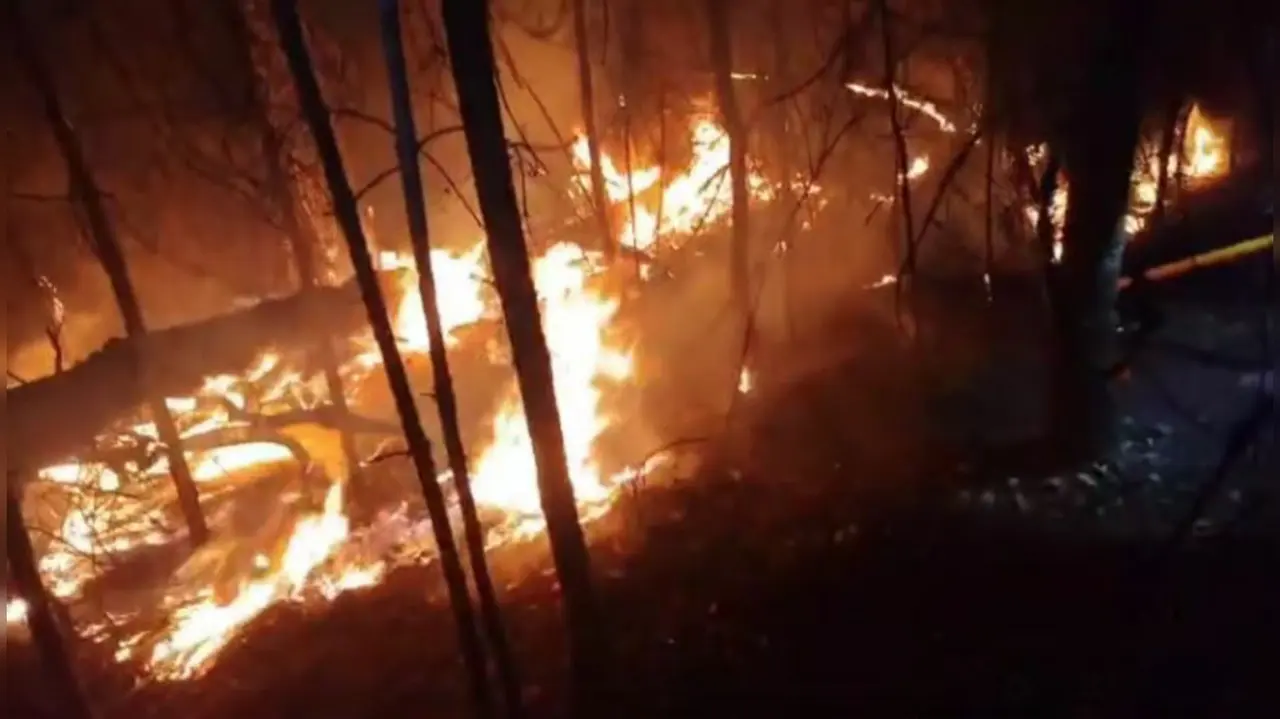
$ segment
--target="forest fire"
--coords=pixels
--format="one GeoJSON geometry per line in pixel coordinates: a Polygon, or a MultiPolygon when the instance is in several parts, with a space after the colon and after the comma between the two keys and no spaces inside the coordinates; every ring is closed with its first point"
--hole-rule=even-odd
{"type": "MultiPolygon", "coordinates": [[[[201,549],[177,575],[190,578],[169,588],[155,610],[167,618],[162,629],[117,639],[117,659],[142,661],[155,680],[187,679],[203,673],[238,630],[276,602],[322,599],[378,582],[392,562],[363,550],[352,533],[384,533],[383,526],[354,531],[344,511],[343,463],[321,462],[328,485],[321,510],[296,514],[280,540],[255,548],[248,575],[220,586],[200,570],[206,564],[219,564],[235,551],[225,543],[250,544],[253,538],[237,536],[201,549]]],[[[573,244],[560,242],[533,260],[534,279],[541,297],[573,486],[586,521],[604,514],[616,489],[634,473],[626,470],[605,477],[593,451],[596,438],[612,421],[600,402],[608,384],[628,381],[634,370],[627,340],[609,335],[618,302],[596,280],[604,268],[598,257],[573,244]]],[[[108,559],[148,546],[173,543],[182,533],[170,516],[174,502],[165,462],[145,453],[124,465],[97,461],[68,462],[41,470],[42,490],[32,501],[49,502],[54,494],[68,506],[40,567],[55,595],[69,602],[79,595],[108,559]],[[125,489],[146,496],[146,501],[120,501],[125,489]]],[[[692,123],[693,159],[685,170],[664,180],[658,200],[636,199],[636,216],[618,230],[621,241],[650,250],[660,238],[677,245],[684,237],[723,218],[730,208],[727,143],[722,129],[706,117],[692,123]]],[[[515,382],[504,389],[487,443],[474,459],[473,492],[480,505],[505,513],[510,520],[489,537],[492,545],[532,536],[543,528],[531,442],[515,382]]],[[[282,408],[316,406],[317,379],[290,368],[279,354],[267,354],[244,376],[211,376],[196,397],[169,398],[168,405],[181,420],[183,438],[194,443],[212,433],[248,427],[250,413],[270,414],[282,408]]],[[[432,252],[447,342],[457,344],[457,329],[497,314],[488,295],[485,246],[480,241],[461,253],[432,252]]],[[[193,472],[208,499],[222,483],[266,477],[296,460],[290,447],[269,441],[217,447],[194,453],[193,472]]],[[[403,270],[393,322],[403,352],[424,354],[429,348],[412,259],[400,253],[383,252],[378,260],[383,269],[403,270]]],[[[629,192],[642,193],[657,187],[662,173],[658,167],[636,168],[628,179],[605,157],[612,202],[629,207],[629,192]]],[[[342,373],[357,384],[377,369],[381,357],[367,340],[366,346],[347,363],[342,373]]],[[[153,424],[139,423],[119,435],[146,447],[158,440],[153,424]]],[[[762,175],[748,178],[758,200],[773,197],[762,175]]],[[[332,448],[307,446],[309,455],[333,456],[332,448]]],[[[10,623],[23,621],[20,605],[9,609],[10,623]]],[[[391,525],[398,514],[375,520],[391,525]]],[[[127,441],[109,437],[104,445],[127,441]]],[[[302,444],[315,439],[299,434],[302,444]]]]}
{"type": "MultiPolygon", "coordinates": [[[[156,680],[186,679],[202,674],[241,628],[277,602],[331,599],[342,592],[377,584],[395,561],[361,545],[360,534],[392,531],[378,526],[354,530],[344,511],[346,465],[331,447],[311,446],[332,440],[332,434],[296,435],[321,466],[327,484],[321,509],[295,512],[276,541],[254,547],[250,571],[219,585],[199,571],[200,563],[225,559],[233,550],[217,542],[191,560],[184,573],[195,577],[167,590],[155,609],[166,619],[163,627],[117,639],[117,658],[142,661],[156,680]]],[[[619,301],[598,281],[605,269],[599,257],[571,243],[558,243],[533,260],[534,281],[541,297],[572,483],[586,521],[605,514],[617,489],[635,473],[629,469],[606,475],[594,450],[596,439],[614,422],[602,402],[609,385],[634,379],[630,345],[610,333],[619,301]]],[[[34,500],[66,507],[40,566],[54,595],[72,601],[99,572],[102,559],[175,541],[181,534],[171,517],[174,499],[163,458],[152,457],[159,436],[152,423],[139,423],[102,442],[105,449],[134,449],[125,463],[90,460],[49,466],[39,473],[46,483],[34,500]],[[126,489],[147,499],[122,501],[126,489]]],[[[625,218],[614,230],[620,244],[651,254],[661,240],[675,248],[728,215],[731,205],[728,138],[709,114],[690,122],[692,158],[684,171],[667,176],[658,166],[636,167],[627,175],[609,155],[601,157],[608,198],[625,218]]],[[[533,451],[515,382],[504,388],[486,441],[473,462],[473,492],[481,506],[504,513],[509,520],[489,537],[490,546],[533,536],[543,528],[533,451]]],[[[211,376],[197,396],[168,399],[169,408],[181,419],[183,438],[194,442],[213,433],[249,428],[251,413],[270,415],[279,408],[314,407],[323,393],[317,379],[294,369],[279,354],[265,354],[244,376],[211,376]]],[[[498,315],[490,294],[483,241],[461,252],[431,252],[447,345],[461,342],[456,330],[498,315]]],[[[193,474],[209,497],[234,478],[255,482],[298,459],[287,444],[253,440],[194,451],[193,474]]],[[[393,322],[402,352],[424,354],[430,348],[414,264],[407,254],[385,251],[377,258],[383,270],[403,270],[393,322]]],[[[1189,179],[1212,177],[1224,170],[1223,141],[1194,109],[1190,116],[1180,171],[1189,179]]],[[[1134,173],[1134,203],[1128,220],[1136,230],[1153,209],[1159,161],[1140,162],[1134,173]]],[[[356,386],[380,367],[381,356],[367,339],[362,348],[341,370],[356,386]]],[[[927,115],[947,134],[957,126],[931,104],[901,93],[899,101],[927,115]]],[[[762,173],[754,170],[746,180],[754,201],[768,202],[779,194],[762,173]]],[[[585,138],[579,137],[572,148],[580,185],[587,185],[588,154],[585,138]]],[[[905,179],[914,180],[930,172],[929,157],[917,154],[906,169],[905,179]]],[[[753,392],[757,378],[743,367],[736,386],[741,395],[753,392]]],[[[1054,223],[1060,233],[1067,192],[1063,185],[1053,206],[1054,223]]],[[[26,605],[11,600],[6,616],[10,624],[23,622],[26,605]]],[[[852,93],[882,99],[887,92],[851,83],[852,93]]],[[[887,275],[871,287],[891,284],[896,277],[887,275]]],[[[1164,166],[1172,173],[1177,158],[1167,158],[1164,166]]],[[[390,526],[399,514],[377,520],[390,526]]],[[[1029,207],[1026,215],[1034,223],[1036,208],[1029,207]]]]}

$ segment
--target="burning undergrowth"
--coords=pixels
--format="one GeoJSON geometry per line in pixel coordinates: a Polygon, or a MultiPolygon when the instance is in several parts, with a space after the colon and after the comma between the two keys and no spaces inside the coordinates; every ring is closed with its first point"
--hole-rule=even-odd
{"type": "MultiPolygon", "coordinates": [[[[103,439],[97,455],[46,468],[25,502],[42,551],[41,569],[52,592],[72,608],[82,633],[108,647],[118,661],[140,665],[151,680],[186,680],[207,672],[227,645],[273,605],[324,605],[345,593],[377,585],[398,568],[420,566],[434,558],[434,539],[416,501],[391,502],[357,525],[349,515],[350,471],[338,440],[338,425],[323,420],[323,379],[297,359],[272,352],[242,375],[210,377],[194,396],[168,398],[188,447],[215,539],[188,558],[182,548],[184,536],[154,424],[138,421],[103,439]]],[[[533,258],[533,277],[540,294],[572,482],[586,522],[604,517],[625,487],[669,456],[650,453],[658,437],[644,422],[636,394],[644,383],[660,382],[666,358],[643,358],[636,318],[625,316],[619,271],[571,241],[556,242],[533,258]]],[[[635,273],[651,281],[664,255],[687,247],[727,216],[731,205],[727,141],[714,121],[703,115],[690,124],[692,160],[680,173],[645,166],[624,174],[611,159],[603,163],[620,242],[635,251],[635,273]]],[[[492,408],[470,431],[472,488],[486,520],[490,548],[512,546],[538,537],[543,528],[531,445],[516,384],[505,374],[497,384],[492,408]]],[[[463,251],[432,253],[449,350],[498,365],[506,364],[505,339],[489,282],[482,240],[463,251]]],[[[341,368],[352,410],[370,457],[398,441],[398,429],[387,413],[379,355],[368,338],[354,338],[355,348],[341,368]]],[[[383,252],[382,269],[402,270],[393,313],[402,351],[414,362],[424,362],[428,344],[412,261],[402,254],[383,252]]],[[[753,170],[747,184],[757,204],[778,198],[778,186],[753,170]]],[[[735,368],[722,396],[753,391],[750,368],[735,368]]],[[[929,158],[916,156],[907,177],[914,179],[929,171],[929,158]]],[[[9,604],[10,623],[22,621],[20,600],[9,604]]],[[[791,190],[820,196],[822,190],[807,182],[791,190]]],[[[374,462],[363,471],[377,476],[389,462],[374,462]]],[[[573,149],[581,170],[586,149],[580,140],[573,149]]]]}
{"type": "MultiPolygon", "coordinates": [[[[46,468],[26,503],[36,529],[43,529],[41,568],[53,593],[71,607],[84,634],[111,644],[117,660],[140,663],[152,679],[187,679],[205,672],[227,642],[275,603],[328,601],[345,592],[375,584],[396,566],[419,564],[435,555],[429,527],[412,501],[385,508],[356,528],[348,514],[347,468],[334,427],[321,421],[322,381],[292,357],[266,354],[245,375],[211,377],[195,396],[168,399],[189,449],[214,539],[188,558],[180,548],[184,539],[154,425],[145,421],[121,428],[99,448],[101,455],[46,468]]],[[[606,466],[595,450],[596,441],[616,420],[605,397],[634,382],[634,344],[613,327],[620,301],[598,256],[562,241],[533,258],[534,279],[541,297],[573,486],[587,522],[604,514],[619,489],[644,467],[606,466]]],[[[531,444],[514,380],[506,379],[498,391],[495,409],[473,439],[472,484],[489,524],[489,543],[495,547],[536,537],[542,526],[531,444]]],[[[448,343],[481,342],[490,362],[503,362],[505,353],[481,241],[464,253],[433,252],[448,343]],[[463,332],[486,323],[490,331],[463,332]]],[[[695,124],[693,163],[686,173],[672,177],[654,209],[641,202],[654,238],[685,233],[696,215],[713,224],[727,211],[726,191],[705,185],[710,177],[723,172],[726,139],[708,119],[695,124]]],[[[379,395],[380,358],[368,339],[343,365],[353,411],[362,416],[386,415],[386,409],[360,399],[379,395]]],[[[402,272],[394,319],[403,353],[423,356],[428,348],[414,273],[402,272]]],[[[404,256],[383,252],[383,269],[412,268],[404,256]]],[[[380,434],[394,444],[395,423],[386,422],[380,434]]]]}

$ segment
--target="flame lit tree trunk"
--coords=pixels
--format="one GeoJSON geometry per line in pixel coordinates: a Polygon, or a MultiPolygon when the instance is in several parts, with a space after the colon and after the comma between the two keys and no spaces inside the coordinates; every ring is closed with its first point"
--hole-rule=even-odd
{"type": "Polygon", "coordinates": [[[751,324],[751,304],[749,284],[749,225],[746,155],[747,151],[746,130],[741,118],[732,77],[733,56],[730,35],[730,23],[727,0],[705,0],[709,29],[711,61],[717,100],[728,138],[730,154],[730,175],[732,199],[732,237],[730,275],[732,298],[742,320],[749,331],[751,324]]]}
{"type": "MultiPolygon", "coordinates": [[[[32,35],[16,0],[5,3],[7,24],[12,30],[13,48],[42,104],[44,114],[65,162],[72,196],[84,214],[94,249],[107,276],[122,317],[126,332],[132,338],[142,338],[148,333],[120,244],[105,209],[102,196],[89,169],[82,147],[64,111],[51,74],[39,52],[32,45],[32,35]]],[[[160,440],[165,448],[182,513],[187,524],[192,545],[199,546],[207,540],[209,531],[200,507],[199,494],[185,457],[178,428],[161,394],[153,392],[147,401],[160,440]]]]}
{"type": "Polygon", "coordinates": [[[5,542],[9,573],[15,593],[26,601],[28,606],[27,622],[46,672],[61,703],[60,712],[56,715],[76,719],[87,719],[94,714],[75,674],[72,657],[68,650],[54,604],[43,585],[39,575],[36,557],[21,514],[18,481],[10,474],[6,482],[5,542]]]}
{"type": "Polygon", "coordinates": [[[1183,110],[1183,98],[1179,92],[1166,102],[1158,156],[1158,172],[1154,206],[1150,223],[1151,227],[1159,227],[1162,223],[1169,200],[1168,195],[1168,184],[1171,168],[1168,160],[1176,151],[1182,153],[1182,149],[1175,146],[1179,133],[1178,129],[1182,123],[1186,122],[1187,113],[1183,110]]]}
{"type": "Polygon", "coordinates": [[[608,691],[606,644],[592,586],[589,556],[568,471],[563,434],[553,384],[551,361],[541,320],[504,138],[496,85],[496,70],[487,22],[489,3],[476,0],[443,0],[442,14],[468,151],[471,158],[481,213],[485,224],[487,245],[513,354],[514,363],[533,448],[540,497],[553,557],[561,586],[579,714],[583,716],[606,716],[607,708],[601,704],[608,691]]]}
{"type": "Polygon", "coordinates": [[[574,0],[574,34],[578,68],[581,108],[590,162],[590,190],[593,208],[600,226],[602,248],[608,258],[612,259],[616,252],[615,242],[609,217],[609,206],[601,160],[601,151],[599,130],[596,123],[596,113],[588,31],[586,0],[574,0]]]}
{"type": "Polygon", "coordinates": [[[1058,332],[1051,403],[1051,447],[1069,461],[1090,460],[1109,452],[1116,440],[1117,408],[1110,390],[1111,369],[1118,358],[1115,307],[1125,239],[1123,220],[1129,197],[1131,172],[1140,131],[1141,111],[1139,68],[1145,27],[1142,1],[1108,5],[1097,16],[1104,25],[1096,34],[1082,73],[1084,80],[1061,138],[1062,160],[1071,188],[1064,230],[1063,259],[1050,275],[1058,332]]]}
{"type": "Polygon", "coordinates": [[[389,383],[402,424],[410,454],[414,461],[433,529],[458,631],[459,645],[469,677],[471,691],[477,714],[493,716],[493,705],[488,686],[483,648],[473,615],[465,574],[451,530],[443,492],[438,482],[429,442],[422,425],[403,359],[399,353],[358,211],[355,197],[348,180],[334,133],[305,42],[295,0],[272,0],[271,7],[290,71],[293,77],[304,120],[312,133],[331,194],[336,218],[346,239],[352,263],[374,337],[384,361],[389,383]]]}
{"type": "Polygon", "coordinates": [[[457,490],[473,577],[479,598],[481,618],[491,645],[508,716],[522,715],[520,686],[492,579],[486,562],[484,538],[471,488],[466,454],[461,435],[457,402],[448,361],[448,356],[431,261],[423,183],[418,157],[417,135],[402,43],[398,0],[380,0],[381,27],[395,120],[396,143],[411,242],[419,275],[419,283],[429,337],[434,389],[449,465],[457,490]]]}
{"type": "MultiPolygon", "coordinates": [[[[777,102],[770,112],[770,120],[775,165],[774,169],[780,179],[779,200],[776,204],[779,221],[779,236],[783,245],[779,249],[785,253],[781,270],[782,283],[783,317],[788,335],[794,336],[795,328],[792,313],[792,274],[796,258],[790,232],[796,198],[792,190],[792,167],[788,126],[788,101],[777,102]]],[[[782,0],[775,0],[770,4],[771,33],[773,44],[772,70],[769,80],[770,94],[777,99],[784,96],[792,90],[789,58],[791,53],[785,27],[787,4],[782,0]]]]}
{"type": "Polygon", "coordinates": [[[901,120],[897,82],[897,72],[900,60],[895,50],[892,17],[887,0],[877,0],[876,11],[880,19],[883,68],[883,86],[888,107],[888,115],[894,147],[894,169],[895,199],[899,212],[891,214],[891,226],[895,231],[900,230],[902,239],[901,250],[899,269],[900,277],[910,277],[911,283],[898,282],[895,286],[895,300],[900,303],[905,290],[911,325],[918,337],[920,316],[915,307],[916,299],[917,247],[913,203],[909,172],[910,162],[905,133],[901,120]]]}
{"type": "MultiPolygon", "coordinates": [[[[262,39],[254,37],[242,1],[234,0],[222,4],[226,19],[243,53],[246,65],[253,73],[252,121],[259,136],[260,148],[267,168],[264,186],[266,198],[275,214],[282,221],[282,228],[295,262],[300,289],[305,293],[318,285],[319,272],[314,252],[320,242],[305,214],[297,189],[291,179],[288,151],[283,133],[272,122],[270,110],[272,88],[263,70],[256,69],[253,43],[262,39]]],[[[348,413],[345,389],[330,336],[318,339],[316,350],[331,405],[344,416],[348,413]]],[[[358,488],[360,485],[360,460],[352,433],[344,429],[338,433],[349,474],[358,488]]]]}
{"type": "MultiPolygon", "coordinates": [[[[629,233],[632,239],[632,251],[639,241],[637,221],[636,194],[634,190],[634,158],[637,109],[646,106],[648,95],[644,88],[641,73],[644,67],[644,21],[646,6],[642,0],[628,0],[624,7],[624,21],[620,26],[622,106],[624,126],[624,160],[627,183],[629,233]]],[[[641,255],[637,252],[634,258],[637,280],[640,276],[642,265],[641,255]]],[[[641,110],[640,117],[646,116],[641,110]]]]}

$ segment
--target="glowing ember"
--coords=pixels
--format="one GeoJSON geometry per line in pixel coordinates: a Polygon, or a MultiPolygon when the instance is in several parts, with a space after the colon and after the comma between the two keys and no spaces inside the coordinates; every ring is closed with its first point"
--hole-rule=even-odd
{"type": "MultiPolygon", "coordinates": [[[[895,85],[894,92],[898,103],[920,112],[930,118],[943,132],[954,133],[957,129],[953,121],[949,118],[932,102],[916,97],[902,88],[895,85]]],[[[856,94],[866,97],[889,99],[889,92],[884,88],[853,82],[846,84],[846,88],[856,94]]]]}
{"type": "Polygon", "coordinates": [[[18,598],[12,598],[7,600],[6,605],[6,621],[7,625],[20,625],[25,624],[29,611],[29,605],[24,599],[18,598]]]}

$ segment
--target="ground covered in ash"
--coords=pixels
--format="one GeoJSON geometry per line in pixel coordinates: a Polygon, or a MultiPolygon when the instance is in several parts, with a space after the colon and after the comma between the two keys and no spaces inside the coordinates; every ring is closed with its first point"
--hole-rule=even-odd
{"type": "MultiPolygon", "coordinates": [[[[1217,357],[1259,359],[1257,307],[1236,303],[1190,303],[1168,296],[1168,321],[1119,389],[1126,417],[1122,449],[1114,459],[1077,472],[1043,475],[986,463],[956,440],[955,418],[982,417],[978,430],[1009,434],[1026,415],[993,417],[989,394],[1028,392],[1012,365],[976,369],[941,392],[920,377],[882,319],[842,318],[815,330],[815,336],[859,337],[858,347],[799,370],[762,367],[760,388],[739,402],[725,440],[701,448],[707,459],[692,475],[654,480],[628,495],[593,531],[599,590],[616,642],[617,706],[612,715],[643,717],[734,715],[1057,717],[1274,716],[1280,701],[1274,678],[1280,659],[1280,578],[1275,450],[1264,441],[1240,462],[1186,544],[1170,549],[1168,539],[1219,462],[1224,437],[1268,377],[1255,369],[1215,366],[1186,347],[1209,349],[1217,357]]],[[[131,688],[126,680],[94,675],[89,682],[106,717],[379,717],[466,716],[466,701],[450,616],[440,596],[438,571],[430,567],[397,572],[385,584],[320,607],[279,606],[259,619],[202,679],[184,684],[131,688]]],[[[541,546],[504,548],[493,561],[532,716],[557,716],[565,704],[563,650],[556,586],[541,546]]]]}

